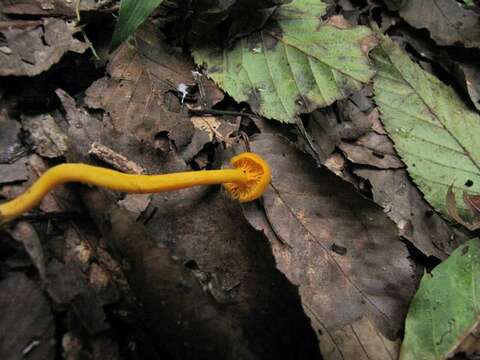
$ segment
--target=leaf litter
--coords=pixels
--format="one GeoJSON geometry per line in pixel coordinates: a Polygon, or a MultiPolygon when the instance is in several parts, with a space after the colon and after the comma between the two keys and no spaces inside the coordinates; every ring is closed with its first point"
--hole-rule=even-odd
{"type": "Polygon", "coordinates": [[[316,328],[322,353],[361,354],[366,358],[385,358],[386,352],[374,353],[362,342],[382,344],[384,337],[394,341],[401,326],[408,302],[415,288],[414,272],[405,245],[397,238],[394,224],[383,214],[380,208],[354,192],[352,187],[330,174],[324,169],[317,169],[313,161],[306,159],[282,138],[277,135],[261,134],[251,140],[251,149],[265,157],[272,166],[272,185],[264,196],[264,210],[247,205],[246,214],[255,227],[267,234],[278,266],[299,289],[303,305],[316,328]],[[362,326],[377,328],[374,339],[351,338],[336,346],[336,339],[344,332],[353,332],[362,326]],[[323,271],[315,271],[318,266],[323,271]],[[332,345],[331,352],[326,350],[332,345]],[[322,348],[326,338],[326,346],[322,348]]]}
{"type": "MultiPolygon", "coordinates": [[[[190,189],[174,193],[149,195],[123,194],[74,184],[57,188],[32,212],[2,229],[0,236],[0,284],[8,312],[20,319],[15,330],[23,341],[0,341],[1,358],[18,358],[18,353],[41,359],[62,356],[70,359],[171,358],[267,359],[271,358],[398,359],[406,314],[421,275],[452,254],[448,261],[458,256],[455,249],[473,234],[449,222],[452,208],[468,221],[479,215],[475,179],[455,179],[457,198],[455,206],[432,184],[419,183],[416,168],[405,153],[405,146],[389,124],[394,109],[410,110],[411,92],[397,92],[403,77],[410,84],[449,130],[478,116],[477,33],[478,8],[473,1],[330,1],[307,8],[308,1],[204,1],[202,5],[166,0],[142,26],[111,55],[107,54],[118,3],[110,1],[48,2],[29,0],[18,3],[0,1],[0,54],[4,81],[0,83],[0,197],[7,199],[19,194],[50,166],[63,161],[82,162],[149,173],[219,168],[238,150],[252,150],[268,158],[274,172],[272,186],[259,202],[238,206],[218,187],[190,189]],[[254,85],[235,81],[245,74],[226,68],[217,57],[221,47],[229,60],[235,60],[234,51],[244,50],[243,67],[263,65],[255,60],[267,57],[272,76],[255,68],[254,85]],[[328,79],[312,89],[299,86],[310,82],[299,63],[320,61],[328,79]],[[13,301],[24,288],[35,289],[36,311],[26,311],[13,301]],[[386,46],[378,28],[403,48],[386,46]],[[207,64],[203,75],[187,54],[192,50],[198,63],[207,64]],[[444,94],[429,102],[425,88],[444,94]],[[396,72],[378,54],[387,51],[396,72]],[[258,114],[291,124],[274,125],[258,114]],[[98,60],[87,49],[92,45],[104,59],[98,60]],[[293,58],[291,44],[306,56],[293,58]],[[276,55],[284,42],[288,57],[276,55]],[[392,82],[392,88],[378,82],[382,76],[392,82]],[[205,75],[211,76],[225,92],[225,96],[205,75]],[[19,326],[35,318],[43,319],[33,325],[19,326]],[[386,93],[394,88],[397,94],[385,101],[386,93]],[[379,38],[382,44],[368,56],[379,38]]],[[[472,359],[479,350],[472,346],[474,331],[457,339],[448,356],[463,352],[472,359]]],[[[408,333],[422,327],[408,324],[403,349],[412,348],[408,333]]],[[[12,332],[12,317],[1,317],[0,326],[12,332]]],[[[408,114],[421,119],[430,112],[418,113],[418,102],[408,114]]],[[[429,147],[419,146],[415,155],[429,155],[429,147]]],[[[451,174],[445,173],[441,184],[450,185],[451,174]]],[[[444,323],[445,314],[434,315],[437,324],[444,323]]],[[[415,339],[436,336],[427,330],[415,339]]],[[[412,310],[408,317],[421,316],[425,312],[412,310]]],[[[464,273],[475,281],[476,273],[467,269],[464,273]]],[[[417,122],[410,134],[420,135],[417,122]]],[[[450,278],[460,274],[455,270],[447,270],[450,278]]],[[[412,347],[424,354],[420,342],[412,347]]],[[[433,160],[445,161],[440,151],[433,160]]],[[[473,121],[470,134],[478,137],[473,121]]],[[[474,157],[475,148],[463,143],[474,157]]]]}

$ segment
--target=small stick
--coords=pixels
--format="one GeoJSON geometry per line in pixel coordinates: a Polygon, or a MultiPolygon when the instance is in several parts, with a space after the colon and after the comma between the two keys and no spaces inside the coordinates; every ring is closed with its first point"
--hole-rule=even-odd
{"type": "Polygon", "coordinates": [[[87,218],[87,216],[80,212],[49,212],[47,213],[27,213],[21,216],[16,219],[18,221],[27,221],[36,222],[54,220],[67,220],[83,218],[87,218]]]}
{"type": "Polygon", "coordinates": [[[118,153],[104,145],[94,142],[88,152],[89,155],[91,155],[104,162],[111,165],[114,168],[123,172],[133,174],[140,174],[145,173],[145,169],[133,161],[118,153]]]}
{"type": "Polygon", "coordinates": [[[257,115],[249,113],[233,111],[218,110],[212,109],[189,109],[189,113],[193,115],[217,115],[238,116],[246,116],[252,118],[260,118],[257,115]]]}

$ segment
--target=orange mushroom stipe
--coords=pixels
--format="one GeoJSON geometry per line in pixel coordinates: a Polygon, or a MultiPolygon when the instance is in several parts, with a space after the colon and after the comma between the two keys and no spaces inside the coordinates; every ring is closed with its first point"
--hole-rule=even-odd
{"type": "Polygon", "coordinates": [[[233,198],[243,202],[251,201],[260,197],[270,182],[271,174],[268,164],[259,156],[253,153],[246,152],[232,158],[230,162],[234,169],[195,171],[157,175],[138,175],[122,173],[114,170],[83,164],[72,163],[55,166],[46,171],[25,193],[10,201],[0,204],[0,222],[9,221],[30,210],[38,204],[48,192],[58,185],[70,182],[77,182],[129,193],[154,193],[182,189],[199,185],[223,184],[233,198]]]}

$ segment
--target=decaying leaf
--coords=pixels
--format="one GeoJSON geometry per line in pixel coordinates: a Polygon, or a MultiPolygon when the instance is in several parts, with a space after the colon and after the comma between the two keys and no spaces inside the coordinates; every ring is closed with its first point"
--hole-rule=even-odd
{"type": "Polygon", "coordinates": [[[480,110],[480,70],[477,64],[468,63],[464,62],[457,62],[454,66],[454,74],[459,78],[461,83],[466,91],[469,95],[473,103],[477,110],[480,110]]]}
{"type": "Polygon", "coordinates": [[[464,200],[469,207],[473,213],[475,217],[480,218],[480,195],[478,195],[464,194],[464,200]]]}
{"type": "Polygon", "coordinates": [[[376,203],[383,207],[385,212],[397,225],[400,235],[409,240],[423,253],[428,256],[434,256],[440,259],[446,258],[461,242],[465,240],[465,236],[448,225],[445,220],[434,211],[425,201],[421,193],[413,183],[404,169],[386,170],[367,168],[359,168],[354,170],[355,174],[369,181],[372,186],[373,198],[376,203]]]}
{"type": "Polygon", "coordinates": [[[24,159],[21,159],[11,164],[0,164],[0,184],[10,183],[13,182],[24,181],[28,179],[28,173],[26,168],[24,159]]]}
{"type": "MultiPolygon", "coordinates": [[[[430,204],[444,215],[448,216],[445,202],[448,186],[453,185],[456,191],[467,191],[474,194],[480,193],[480,148],[478,144],[478,134],[480,134],[480,116],[468,108],[453,90],[412,62],[404,52],[390,40],[385,38],[380,47],[372,55],[378,70],[375,80],[375,100],[381,112],[381,118],[401,157],[408,167],[409,173],[430,204]]],[[[457,204],[464,216],[468,216],[466,206],[459,201],[457,204]]]]}
{"type": "Polygon", "coordinates": [[[440,45],[455,45],[462,44],[468,47],[480,47],[480,28],[478,25],[480,21],[480,14],[475,10],[466,8],[456,0],[409,0],[404,7],[400,8],[400,14],[408,23],[417,28],[424,28],[428,29],[432,38],[440,45]]]}
{"type": "Polygon", "coordinates": [[[480,239],[472,239],[455,250],[451,256],[431,272],[424,275],[421,281],[420,286],[410,306],[406,321],[405,339],[402,345],[400,360],[428,360],[447,359],[462,351],[472,356],[478,349],[478,333],[480,318],[480,239]]]}
{"type": "Polygon", "coordinates": [[[22,128],[29,134],[30,139],[34,146],[34,150],[40,155],[44,157],[53,158],[62,156],[68,148],[66,136],[56,123],[54,118],[48,114],[43,115],[29,116],[22,117],[22,128]]]}
{"type": "Polygon", "coordinates": [[[166,2],[159,8],[163,13],[175,19],[171,25],[175,33],[175,42],[179,44],[185,44],[191,47],[207,43],[222,43],[230,46],[237,38],[249,35],[249,34],[262,28],[270,17],[278,5],[289,2],[289,0],[212,0],[194,1],[186,2],[182,0],[171,0],[166,2]]]}
{"type": "Polygon", "coordinates": [[[44,253],[40,239],[34,227],[30,223],[23,221],[19,221],[21,222],[16,223],[14,227],[9,232],[13,239],[17,241],[22,243],[27,253],[29,254],[30,258],[37,269],[42,280],[45,280],[45,260],[44,253]]]}
{"type": "Polygon", "coordinates": [[[88,47],[88,45],[74,38],[73,35],[78,29],[68,25],[66,21],[55,18],[46,18],[42,20],[30,20],[0,21],[0,33],[4,40],[0,42],[0,76],[17,75],[21,75],[34,76],[50,68],[53,64],[57,63],[66,52],[71,51],[79,53],[83,53],[88,47]]]}
{"type": "MultiPolygon", "coordinates": [[[[290,358],[315,358],[318,354],[314,334],[302,310],[298,296],[288,282],[275,268],[268,248],[257,233],[251,229],[242,216],[240,208],[216,187],[199,187],[179,191],[152,195],[147,207],[130,207],[130,211],[119,207],[120,194],[99,189],[82,189],[84,202],[102,234],[117,254],[121,254],[131,269],[127,274],[132,291],[143,305],[145,320],[141,322],[147,329],[152,340],[162,351],[172,355],[173,360],[196,357],[229,359],[279,357],[283,354],[290,358]],[[286,290],[288,295],[278,296],[286,290]]],[[[85,109],[77,107],[74,100],[64,92],[57,91],[64,108],[70,147],[67,154],[69,161],[93,162],[87,154],[93,142],[103,143],[138,164],[149,173],[160,173],[191,170],[175,147],[161,152],[129,130],[142,126],[145,117],[135,116],[128,118],[112,117],[112,124],[107,117],[99,118],[85,109]]],[[[188,77],[192,69],[185,66],[177,76],[188,77]]],[[[169,114],[168,108],[176,105],[172,99],[171,103],[162,103],[164,113],[169,114]]],[[[177,115],[181,126],[190,119],[177,115]]],[[[161,76],[170,77],[170,72],[160,71],[161,76]]],[[[181,105],[181,99],[174,97],[177,105],[181,105]]],[[[160,118],[160,126],[169,119],[160,118]]],[[[159,110],[153,116],[158,117],[159,110]]]]}
{"type": "Polygon", "coordinates": [[[370,132],[360,137],[353,143],[344,142],[338,146],[344,153],[350,161],[357,164],[370,165],[382,169],[394,169],[401,168],[404,166],[400,159],[396,155],[391,142],[386,135],[378,134],[374,132],[370,132]]]}
{"type": "Polygon", "coordinates": [[[207,74],[223,89],[239,102],[248,102],[254,111],[266,117],[289,123],[295,122],[295,117],[300,113],[310,112],[319,107],[326,106],[360,88],[361,83],[369,81],[374,72],[368,61],[368,51],[377,43],[373,34],[367,27],[351,27],[343,18],[335,17],[324,22],[321,18],[326,12],[326,4],[316,0],[295,0],[291,3],[279,6],[264,29],[238,41],[232,49],[216,50],[200,48],[194,51],[195,62],[206,65],[207,74]]]}
{"type": "Polygon", "coordinates": [[[358,190],[366,189],[360,178],[370,181],[374,201],[384,208],[384,213],[397,224],[399,234],[410,241],[426,255],[443,259],[451,253],[466,237],[453,229],[431,208],[403,169],[404,165],[395,153],[391,141],[387,138],[379,117],[379,109],[375,108],[368,89],[364,89],[337,103],[339,119],[335,117],[335,112],[328,108],[313,112],[306,126],[308,132],[316,149],[317,160],[339,176],[355,185],[358,190]],[[336,144],[348,160],[339,153],[333,153],[336,144]]]}
{"type": "Polygon", "coordinates": [[[0,281],[0,306],[2,310],[0,316],[0,353],[3,360],[15,360],[25,358],[36,360],[55,360],[55,324],[48,299],[42,292],[40,286],[23,274],[18,272],[12,272],[0,281]]]}
{"type": "Polygon", "coordinates": [[[400,9],[410,0],[384,0],[384,1],[387,6],[389,10],[395,11],[400,9]]]}
{"type": "Polygon", "coordinates": [[[177,84],[194,84],[194,79],[192,74],[193,64],[176,49],[171,48],[165,43],[157,29],[151,24],[147,23],[138,30],[132,42],[123,44],[114,54],[106,69],[109,75],[97,81],[87,90],[85,102],[91,108],[104,110],[108,113],[115,131],[124,131],[134,134],[136,138],[153,145],[157,134],[166,133],[178,149],[183,149],[190,141],[193,134],[193,125],[189,120],[188,109],[179,102],[176,94],[177,84]]]}
{"type": "Polygon", "coordinates": [[[362,359],[378,359],[395,358],[395,345],[384,338],[395,340],[402,327],[407,305],[415,287],[414,273],[405,247],[399,239],[394,225],[378,207],[355,192],[352,187],[325,169],[318,169],[313,162],[295,150],[286,140],[275,134],[261,134],[250,141],[251,150],[266,158],[272,169],[272,185],[264,195],[264,213],[253,204],[245,206],[247,217],[257,230],[262,230],[269,238],[278,267],[299,289],[303,306],[317,331],[323,356],[327,359],[348,358],[347,354],[353,354],[362,359]]]}
{"type": "Polygon", "coordinates": [[[471,231],[475,231],[480,229],[480,195],[471,195],[465,192],[463,194],[463,200],[466,206],[469,208],[471,216],[472,221],[465,221],[459,213],[457,207],[456,195],[453,190],[453,186],[449,186],[446,197],[446,207],[449,215],[453,220],[462,225],[471,231]]]}
{"type": "Polygon", "coordinates": [[[206,116],[199,117],[194,116],[190,119],[196,129],[189,145],[181,152],[181,156],[188,162],[192,161],[197,154],[199,154],[206,144],[213,143],[219,143],[226,147],[230,147],[234,141],[234,135],[238,134],[238,130],[240,126],[240,121],[233,123],[220,117],[206,116]]]}
{"type": "Polygon", "coordinates": [[[8,163],[12,161],[22,150],[22,146],[19,140],[21,127],[19,122],[9,118],[7,111],[0,110],[0,127],[2,136],[0,136],[0,163],[8,163]]]}
{"type": "Polygon", "coordinates": [[[64,264],[53,259],[48,265],[46,272],[46,290],[52,299],[56,304],[71,307],[73,311],[81,322],[83,327],[91,334],[97,334],[110,328],[103,306],[109,303],[96,294],[93,288],[89,286],[88,279],[82,272],[79,264],[72,262],[64,264]]]}
{"type": "Polygon", "coordinates": [[[475,60],[474,49],[469,50],[473,55],[466,55],[461,52],[448,52],[445,47],[438,46],[433,40],[416,36],[416,32],[408,28],[401,29],[401,41],[413,47],[421,56],[430,60],[435,64],[439,65],[451,75],[451,80],[455,82],[471,99],[474,106],[480,111],[480,69],[475,60]]]}
{"type": "Polygon", "coordinates": [[[63,0],[24,0],[20,1],[0,0],[0,11],[9,15],[31,15],[54,16],[59,16],[74,17],[76,14],[76,7],[78,6],[78,11],[90,11],[98,9],[101,6],[107,5],[111,0],[100,0],[102,1],[90,0],[73,1],[63,0]]]}
{"type": "Polygon", "coordinates": [[[320,109],[312,113],[305,127],[306,132],[305,136],[299,137],[299,143],[300,141],[305,144],[298,144],[306,151],[312,153],[319,163],[324,163],[334,151],[341,141],[339,126],[335,112],[330,108],[323,109],[320,109]],[[310,139],[306,138],[307,135],[310,139]]]}

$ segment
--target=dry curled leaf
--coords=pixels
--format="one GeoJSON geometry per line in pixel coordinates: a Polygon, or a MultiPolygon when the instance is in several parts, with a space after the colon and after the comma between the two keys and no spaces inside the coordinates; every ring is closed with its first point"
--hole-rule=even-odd
{"type": "Polygon", "coordinates": [[[466,207],[470,209],[471,215],[471,220],[467,220],[463,219],[458,210],[455,193],[453,190],[453,185],[448,188],[446,196],[446,208],[449,215],[458,223],[462,225],[471,231],[475,231],[480,229],[480,195],[472,195],[465,192],[463,194],[463,199],[466,207]]]}

